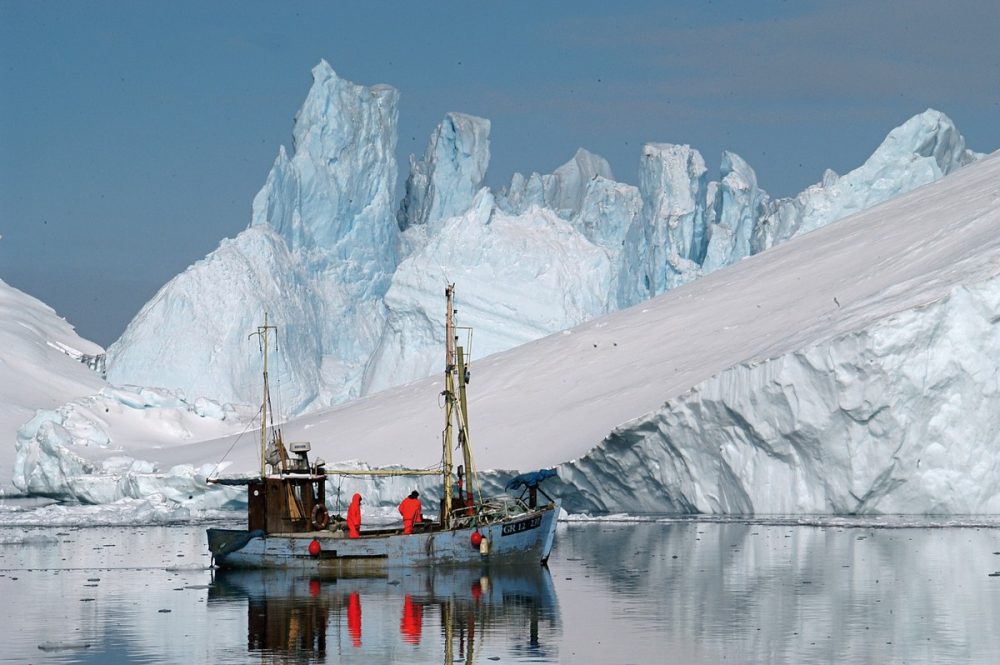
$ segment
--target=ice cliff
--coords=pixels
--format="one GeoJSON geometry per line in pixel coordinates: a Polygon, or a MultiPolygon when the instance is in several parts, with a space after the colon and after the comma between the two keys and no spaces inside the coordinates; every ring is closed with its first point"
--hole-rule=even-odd
{"type": "Polygon", "coordinates": [[[1000,512],[1000,442],[996,436],[1000,338],[996,317],[1000,309],[1000,276],[985,282],[956,287],[941,300],[891,316],[864,330],[832,338],[780,357],[735,366],[665,403],[662,408],[616,429],[602,444],[585,456],[559,468],[570,504],[575,510],[747,514],[983,514],[1000,512]]]}

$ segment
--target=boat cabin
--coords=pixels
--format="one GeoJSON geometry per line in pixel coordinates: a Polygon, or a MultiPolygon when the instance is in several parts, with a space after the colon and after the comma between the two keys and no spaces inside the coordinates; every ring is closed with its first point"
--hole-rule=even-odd
{"type": "Polygon", "coordinates": [[[284,454],[284,447],[278,445],[283,457],[279,466],[283,472],[252,479],[248,481],[248,530],[261,530],[269,534],[303,532],[325,529],[329,524],[329,516],[326,509],[325,496],[326,475],[321,461],[311,467],[308,460],[309,442],[296,442],[288,445],[293,456],[284,454]]]}

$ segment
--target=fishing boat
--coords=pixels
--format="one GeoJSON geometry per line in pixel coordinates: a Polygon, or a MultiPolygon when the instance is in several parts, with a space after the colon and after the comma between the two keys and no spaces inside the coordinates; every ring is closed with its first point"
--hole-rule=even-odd
{"type": "Polygon", "coordinates": [[[248,485],[247,529],[208,528],[208,541],[215,565],[221,568],[288,568],[321,571],[340,575],[379,574],[393,568],[547,563],[554,539],[559,503],[541,489],[540,483],[555,473],[549,470],[527,473],[513,479],[506,487],[522,493],[483,499],[473,460],[466,395],[470,374],[464,347],[460,345],[454,318],[454,284],[446,286],[444,410],[445,419],[441,443],[441,463],[438,469],[388,469],[328,470],[322,460],[309,462],[309,442],[283,443],[279,427],[268,427],[269,386],[267,368],[268,336],[276,330],[266,322],[253,334],[261,336],[264,365],[264,384],[261,414],[261,467],[259,477],[236,479],[210,479],[210,482],[248,485]],[[354,538],[343,528],[343,520],[330,517],[326,502],[326,483],[332,475],[388,476],[441,474],[443,488],[438,518],[413,524],[410,534],[399,528],[366,529],[354,538]],[[456,467],[452,451],[460,447],[463,462],[456,467]]]}

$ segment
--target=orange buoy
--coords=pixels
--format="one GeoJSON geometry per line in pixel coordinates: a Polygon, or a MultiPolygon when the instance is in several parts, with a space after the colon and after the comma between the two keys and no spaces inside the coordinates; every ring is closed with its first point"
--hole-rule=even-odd
{"type": "Polygon", "coordinates": [[[479,548],[483,538],[481,534],[477,530],[471,534],[470,540],[473,548],[479,548]]]}
{"type": "Polygon", "coordinates": [[[317,539],[313,539],[308,546],[308,550],[309,554],[313,557],[318,557],[321,552],[321,545],[317,539]]]}

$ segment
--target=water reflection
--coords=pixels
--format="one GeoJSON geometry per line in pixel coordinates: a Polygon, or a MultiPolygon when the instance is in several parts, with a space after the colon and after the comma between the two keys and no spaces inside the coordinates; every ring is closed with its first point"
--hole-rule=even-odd
{"type": "Polygon", "coordinates": [[[114,528],[0,526],[0,625],[4,629],[0,661],[23,663],[165,664],[204,661],[221,665],[267,662],[424,663],[560,662],[623,665],[634,663],[871,663],[1000,664],[1000,527],[976,524],[947,528],[849,526],[679,521],[637,524],[588,523],[560,525],[548,572],[543,569],[420,573],[375,579],[318,578],[286,573],[220,573],[210,570],[203,529],[197,526],[114,528]]]}
{"type": "Polygon", "coordinates": [[[572,658],[574,645],[588,644],[586,655],[601,663],[654,662],[665,651],[684,663],[753,662],[798,663],[1000,663],[1000,589],[991,573],[1000,571],[1000,529],[801,527],[787,524],[711,523],[693,521],[676,523],[573,525],[558,532],[553,562],[563,614],[563,657],[572,658]],[[592,619],[600,605],[587,599],[604,599],[610,607],[599,622],[592,619]],[[628,655],[621,656],[617,644],[628,643],[628,655]]]}
{"type": "Polygon", "coordinates": [[[555,591],[547,568],[535,567],[488,570],[413,571],[377,578],[336,578],[284,571],[217,571],[208,592],[209,621],[214,608],[226,613],[236,604],[246,603],[246,649],[267,662],[461,662],[470,663],[502,655],[548,662],[557,661],[561,630],[555,591]]]}

